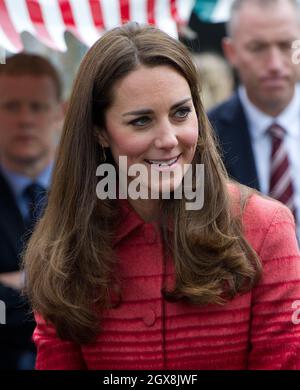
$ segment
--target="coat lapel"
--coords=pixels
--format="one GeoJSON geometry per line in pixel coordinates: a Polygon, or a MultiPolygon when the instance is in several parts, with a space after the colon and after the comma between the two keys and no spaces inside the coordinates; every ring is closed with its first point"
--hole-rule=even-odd
{"type": "Polygon", "coordinates": [[[259,189],[259,185],[257,173],[251,141],[246,117],[240,100],[236,93],[227,104],[220,116],[219,122],[216,130],[220,141],[223,152],[223,158],[230,177],[231,176],[241,183],[257,189],[259,189]]]}
{"type": "Polygon", "coordinates": [[[7,182],[4,178],[0,172],[0,222],[1,240],[8,240],[8,242],[13,249],[17,256],[18,255],[22,245],[22,241],[17,240],[16,237],[22,237],[24,233],[25,229],[23,219],[14,198],[14,196],[7,182]]]}

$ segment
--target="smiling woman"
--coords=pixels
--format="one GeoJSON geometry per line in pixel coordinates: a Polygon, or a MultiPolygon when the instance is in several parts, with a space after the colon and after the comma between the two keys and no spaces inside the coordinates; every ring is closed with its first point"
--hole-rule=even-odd
{"type": "Polygon", "coordinates": [[[109,31],[92,47],[81,64],[69,105],[47,209],[31,239],[25,257],[27,290],[38,321],[33,337],[38,348],[37,369],[210,369],[299,368],[300,354],[299,330],[291,323],[293,302],[300,296],[300,261],[292,215],[283,205],[264,198],[229,180],[223,167],[199,95],[200,88],[197,70],[187,49],[180,43],[154,27],[137,25],[133,23],[109,31]],[[117,182],[126,179],[125,189],[132,184],[131,171],[136,163],[146,172],[169,173],[180,167],[179,176],[158,177],[156,184],[145,179],[141,184],[151,196],[154,186],[160,197],[132,198],[124,199],[120,193],[113,199],[96,198],[97,172],[105,164],[110,164],[123,174],[116,175],[117,182]],[[192,169],[191,188],[203,187],[204,206],[197,210],[188,209],[188,196],[163,198],[165,183],[174,194],[186,177],[185,164],[193,167],[204,164],[204,177],[200,179],[192,169]],[[128,162],[125,168],[120,164],[123,158],[128,162]]]}
{"type": "MultiPolygon", "coordinates": [[[[110,150],[114,161],[118,161],[120,156],[127,156],[127,170],[134,164],[139,164],[140,168],[145,167],[145,174],[141,178],[143,185],[150,190],[157,184],[151,180],[151,169],[167,172],[174,172],[174,176],[161,175],[157,185],[157,191],[174,191],[181,183],[186,170],[185,165],[191,165],[194,156],[198,137],[198,122],[188,82],[178,71],[169,66],[158,66],[152,67],[140,65],[127,76],[121,79],[113,88],[112,92],[115,97],[113,103],[107,110],[105,120],[105,126],[99,133],[99,142],[110,150]]],[[[139,214],[147,220],[157,214],[157,202],[149,202],[145,208],[145,203],[139,207],[141,202],[134,200],[134,208],[139,210],[139,214]]]]}

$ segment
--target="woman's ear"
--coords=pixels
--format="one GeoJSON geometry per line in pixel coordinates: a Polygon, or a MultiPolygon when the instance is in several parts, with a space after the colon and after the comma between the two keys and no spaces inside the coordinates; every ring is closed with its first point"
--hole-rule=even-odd
{"type": "Polygon", "coordinates": [[[94,133],[97,140],[100,145],[104,147],[110,147],[107,133],[105,129],[100,129],[99,127],[95,127],[94,129],[94,133]]]}

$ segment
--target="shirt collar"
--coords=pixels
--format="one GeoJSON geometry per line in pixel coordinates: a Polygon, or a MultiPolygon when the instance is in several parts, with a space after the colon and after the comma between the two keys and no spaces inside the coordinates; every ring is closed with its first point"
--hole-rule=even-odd
{"type": "Polygon", "coordinates": [[[23,175],[13,172],[2,166],[1,167],[1,171],[8,182],[12,190],[16,197],[18,197],[22,195],[25,188],[30,184],[34,182],[42,186],[43,188],[48,189],[49,185],[50,185],[53,168],[53,161],[33,180],[27,176],[23,175]]]}
{"type": "Polygon", "coordinates": [[[280,126],[285,129],[286,132],[292,136],[297,136],[299,131],[300,125],[300,86],[298,83],[295,88],[295,92],[293,97],[291,101],[287,107],[275,118],[266,114],[257,108],[249,99],[246,90],[244,86],[240,86],[238,91],[239,97],[242,103],[249,126],[250,131],[252,138],[259,138],[264,135],[266,130],[275,122],[280,126]]]}

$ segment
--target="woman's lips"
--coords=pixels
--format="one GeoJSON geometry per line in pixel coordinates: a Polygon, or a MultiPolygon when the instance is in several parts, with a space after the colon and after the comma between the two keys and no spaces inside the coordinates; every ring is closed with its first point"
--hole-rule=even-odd
{"type": "Polygon", "coordinates": [[[179,156],[169,159],[146,159],[145,161],[154,168],[156,169],[163,170],[167,170],[174,167],[178,162],[182,154],[177,155],[179,156]]]}

